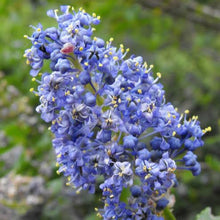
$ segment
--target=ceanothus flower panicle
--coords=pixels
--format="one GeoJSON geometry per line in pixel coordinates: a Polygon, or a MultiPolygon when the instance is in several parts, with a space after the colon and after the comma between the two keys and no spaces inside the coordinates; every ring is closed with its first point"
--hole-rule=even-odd
{"type": "Polygon", "coordinates": [[[211,127],[202,130],[196,116],[188,118],[188,109],[182,114],[178,113],[171,103],[166,102],[162,84],[158,82],[161,77],[160,72],[154,76],[152,71],[153,65],[148,66],[141,56],[126,57],[129,50],[122,45],[118,48],[112,44],[113,38],[106,42],[92,33],[96,30],[92,25],[98,25],[101,18],[94,13],[90,15],[82,9],[76,11],[69,6],[61,6],[60,10],[48,10],[47,15],[57,20],[58,26],[45,29],[40,23],[35,29],[31,36],[24,35],[32,42],[32,47],[26,50],[24,55],[27,59],[26,63],[31,66],[30,74],[39,85],[36,89],[32,88],[29,90],[39,97],[40,103],[36,110],[40,113],[43,120],[51,124],[50,130],[55,135],[52,142],[57,159],[58,173],[62,173],[67,179],[67,183],[79,192],[83,189],[94,194],[98,176],[102,176],[104,180],[100,185],[104,206],[101,210],[96,208],[97,215],[106,220],[112,219],[135,220],[156,220],[163,219],[162,215],[165,207],[169,205],[169,189],[177,184],[175,172],[180,169],[190,170],[193,175],[198,175],[201,169],[194,151],[203,145],[202,137],[211,127]],[[130,189],[130,196],[126,202],[121,200],[121,194],[125,188],[130,189]],[[46,59],[50,66],[50,70],[45,72],[43,68],[46,59]]]}

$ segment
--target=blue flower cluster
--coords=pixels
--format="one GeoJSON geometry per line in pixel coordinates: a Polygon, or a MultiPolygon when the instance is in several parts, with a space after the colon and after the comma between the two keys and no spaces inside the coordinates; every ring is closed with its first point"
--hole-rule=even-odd
{"type": "Polygon", "coordinates": [[[112,45],[113,38],[106,42],[100,38],[93,36],[95,29],[91,26],[99,24],[101,18],[95,14],[89,15],[82,9],[76,11],[69,6],[61,6],[61,10],[49,10],[47,15],[56,19],[59,28],[51,27],[44,30],[41,24],[34,28],[34,33],[30,36],[25,35],[32,43],[32,47],[26,50],[24,56],[31,67],[30,74],[35,78],[31,79],[39,83],[37,90],[31,89],[29,90],[39,96],[40,104],[37,109],[44,121],[52,123],[50,129],[54,135],[53,145],[57,158],[58,173],[62,173],[68,180],[67,185],[72,185],[79,193],[83,188],[91,193],[95,192],[97,177],[103,176],[103,182],[100,186],[104,208],[97,210],[97,215],[106,220],[113,219],[156,220],[163,219],[162,214],[163,209],[169,205],[169,189],[177,184],[175,170],[182,169],[190,170],[194,176],[200,174],[200,165],[197,161],[197,157],[194,153],[195,149],[203,145],[202,136],[212,128],[201,129],[196,115],[188,119],[188,109],[183,114],[179,114],[172,104],[166,102],[163,87],[158,81],[161,76],[160,72],[153,76],[152,65],[148,66],[141,56],[133,56],[125,58],[129,50],[122,45],[118,48],[112,45]],[[130,190],[130,196],[126,202],[120,200],[125,187],[130,190]],[[43,67],[46,62],[50,65],[51,72],[44,72],[43,67]]]}

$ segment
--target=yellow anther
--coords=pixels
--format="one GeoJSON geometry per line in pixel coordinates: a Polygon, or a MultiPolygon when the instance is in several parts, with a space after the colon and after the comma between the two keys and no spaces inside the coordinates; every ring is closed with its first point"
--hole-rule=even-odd
{"type": "Polygon", "coordinates": [[[52,122],[53,126],[56,122],[56,120],[53,120],[52,122]]]}
{"type": "Polygon", "coordinates": [[[124,45],[122,44],[120,44],[120,48],[124,48],[124,45]]]}
{"type": "Polygon", "coordinates": [[[120,89],[123,91],[126,89],[123,87],[120,89]]]}
{"type": "Polygon", "coordinates": [[[84,9],[81,7],[80,6],[79,11],[82,11],[84,9]]]}
{"type": "Polygon", "coordinates": [[[82,190],[78,190],[77,189],[76,194],[80,194],[80,191],[82,190]]]}
{"type": "Polygon", "coordinates": [[[56,173],[59,175],[60,175],[60,173],[57,169],[56,173]]]}
{"type": "Polygon", "coordinates": [[[85,62],[84,65],[87,66],[89,65],[88,62],[85,62]]]}
{"type": "Polygon", "coordinates": [[[117,108],[119,106],[116,104],[112,107],[117,108]]]}
{"type": "Polygon", "coordinates": [[[76,34],[80,31],[77,29],[74,30],[76,34]]]}
{"type": "Polygon", "coordinates": [[[58,153],[57,158],[60,158],[61,156],[61,154],[59,154],[58,153]]]}
{"type": "Polygon", "coordinates": [[[80,46],[79,51],[82,51],[83,49],[83,47],[81,47],[80,46]]]}
{"type": "Polygon", "coordinates": [[[65,93],[65,97],[66,96],[70,94],[70,91],[68,89],[65,93]]]}
{"type": "Polygon", "coordinates": [[[70,186],[70,183],[68,182],[67,181],[66,186],[70,186]]]}
{"type": "Polygon", "coordinates": [[[140,89],[138,89],[138,93],[141,94],[142,94],[142,90],[140,89]]]}
{"type": "MultiPolygon", "coordinates": [[[[69,33],[72,33],[73,29],[74,28],[72,24],[70,24],[67,29],[69,33]]],[[[76,29],[75,28],[75,30],[76,30],[76,29]]]]}
{"type": "Polygon", "coordinates": [[[114,100],[113,99],[111,103],[114,104],[116,104],[118,102],[114,100]]]}
{"type": "Polygon", "coordinates": [[[94,209],[97,213],[98,210],[99,209],[95,207],[94,209]]]}
{"type": "Polygon", "coordinates": [[[168,172],[173,172],[177,169],[174,168],[168,168],[168,172]]]}
{"type": "Polygon", "coordinates": [[[151,69],[155,66],[151,64],[150,66],[150,70],[151,69]]]}
{"type": "Polygon", "coordinates": [[[55,102],[55,97],[52,97],[52,101],[55,102]]]}
{"type": "Polygon", "coordinates": [[[162,77],[160,76],[162,76],[160,72],[157,72],[157,77],[160,78],[162,77]]]}
{"type": "Polygon", "coordinates": [[[147,62],[143,62],[145,63],[143,64],[146,69],[148,66],[147,62]]]}
{"type": "Polygon", "coordinates": [[[51,127],[48,127],[49,132],[51,129],[51,127]]]}
{"type": "Polygon", "coordinates": [[[121,172],[119,172],[119,176],[122,177],[123,175],[123,173],[121,172]]]}
{"type": "Polygon", "coordinates": [[[119,58],[117,56],[114,56],[113,58],[116,62],[119,58]]]}
{"type": "Polygon", "coordinates": [[[102,215],[99,213],[97,213],[97,217],[102,218],[102,215]]]}
{"type": "Polygon", "coordinates": [[[33,83],[35,80],[36,82],[36,78],[32,78],[33,83]]]}
{"type": "Polygon", "coordinates": [[[96,13],[92,13],[92,16],[95,17],[96,17],[96,13]]]}
{"type": "Polygon", "coordinates": [[[101,63],[99,63],[99,67],[102,67],[104,65],[101,63]]]}
{"type": "Polygon", "coordinates": [[[112,52],[110,50],[109,55],[112,55],[112,52]]]}
{"type": "Polygon", "coordinates": [[[30,88],[29,91],[32,92],[34,91],[34,88],[30,88]]]}
{"type": "Polygon", "coordinates": [[[121,103],[121,99],[119,97],[118,101],[119,105],[121,103]]]}
{"type": "Polygon", "coordinates": [[[173,130],[172,136],[175,136],[176,134],[175,130],[174,132],[173,130]]]}
{"type": "Polygon", "coordinates": [[[125,50],[122,48],[121,47],[121,51],[123,54],[125,50]]]}
{"type": "Polygon", "coordinates": [[[148,173],[145,177],[145,180],[149,178],[150,177],[152,176],[149,174],[148,173]]]}
{"type": "Polygon", "coordinates": [[[128,48],[127,47],[126,52],[129,52],[131,50],[128,48]]]}
{"type": "Polygon", "coordinates": [[[198,116],[192,116],[192,120],[197,120],[198,118],[198,116]]]}
{"type": "Polygon", "coordinates": [[[28,38],[28,35],[24,35],[24,38],[28,38]]]}
{"type": "Polygon", "coordinates": [[[144,164],[143,168],[143,172],[144,170],[146,173],[147,169],[147,168],[144,164]]]}
{"type": "Polygon", "coordinates": [[[111,42],[115,39],[112,37],[108,40],[111,42]]]}
{"type": "Polygon", "coordinates": [[[42,73],[40,72],[37,74],[40,76],[42,76],[42,73]]]}
{"type": "Polygon", "coordinates": [[[113,198],[114,198],[114,195],[112,194],[108,197],[113,198]]]}
{"type": "Polygon", "coordinates": [[[131,101],[131,98],[129,97],[126,98],[127,101],[131,101]]]}
{"type": "Polygon", "coordinates": [[[26,63],[28,66],[30,63],[30,62],[27,58],[26,63]]]}
{"type": "Polygon", "coordinates": [[[137,61],[135,64],[136,68],[139,64],[137,61]]]}
{"type": "Polygon", "coordinates": [[[110,118],[109,118],[105,120],[107,124],[108,123],[112,123],[114,121],[110,118]]]}
{"type": "Polygon", "coordinates": [[[97,37],[94,37],[93,40],[96,41],[97,41],[97,37]]]}
{"type": "Polygon", "coordinates": [[[189,110],[185,110],[184,112],[185,114],[189,114],[189,110]]]}
{"type": "Polygon", "coordinates": [[[96,31],[96,28],[92,28],[92,31],[96,31]]]}
{"type": "Polygon", "coordinates": [[[168,111],[167,117],[171,117],[171,115],[168,111]]]}
{"type": "Polygon", "coordinates": [[[103,56],[106,58],[108,58],[108,55],[106,54],[103,56]]]}
{"type": "Polygon", "coordinates": [[[41,28],[37,28],[37,31],[40,32],[41,30],[41,28]]]}
{"type": "Polygon", "coordinates": [[[56,163],[56,167],[59,167],[59,163],[57,161],[56,163]]]}
{"type": "Polygon", "coordinates": [[[95,163],[94,166],[95,168],[98,167],[98,163],[95,163]]]}
{"type": "Polygon", "coordinates": [[[131,87],[127,87],[129,91],[130,89],[131,91],[131,87]]]}
{"type": "Polygon", "coordinates": [[[181,124],[178,124],[177,127],[180,128],[181,126],[181,124]]]}
{"type": "Polygon", "coordinates": [[[97,16],[97,19],[100,20],[102,18],[99,16],[97,16]]]}
{"type": "Polygon", "coordinates": [[[138,104],[140,101],[141,103],[141,99],[137,99],[138,104]]]}

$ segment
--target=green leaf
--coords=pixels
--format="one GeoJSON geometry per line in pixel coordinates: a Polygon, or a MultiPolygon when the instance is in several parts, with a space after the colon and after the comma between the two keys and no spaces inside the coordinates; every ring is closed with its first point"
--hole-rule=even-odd
{"type": "Polygon", "coordinates": [[[211,214],[211,209],[212,208],[208,207],[206,208],[200,213],[196,216],[196,220],[220,220],[220,216],[216,216],[216,217],[211,214]]]}
{"type": "Polygon", "coordinates": [[[211,169],[216,171],[219,172],[220,172],[220,162],[214,155],[208,154],[207,156],[206,154],[205,160],[208,165],[211,169]]]}
{"type": "Polygon", "coordinates": [[[175,216],[173,214],[169,208],[167,207],[166,207],[163,212],[163,216],[165,219],[166,220],[176,220],[175,216]]]}
{"type": "Polygon", "coordinates": [[[86,216],[85,220],[100,220],[99,216],[98,218],[96,214],[97,213],[93,213],[93,214],[86,216]]]}
{"type": "Polygon", "coordinates": [[[128,199],[130,195],[130,190],[127,188],[123,188],[121,195],[120,200],[126,203],[128,202],[128,199]]]}

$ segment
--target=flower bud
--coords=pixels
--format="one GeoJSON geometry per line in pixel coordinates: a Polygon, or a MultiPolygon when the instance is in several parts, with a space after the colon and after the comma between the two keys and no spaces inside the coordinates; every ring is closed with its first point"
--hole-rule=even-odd
{"type": "Polygon", "coordinates": [[[72,53],[74,51],[75,47],[73,44],[68,42],[69,43],[65,43],[62,48],[61,51],[61,53],[66,54],[72,53]]]}

